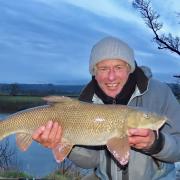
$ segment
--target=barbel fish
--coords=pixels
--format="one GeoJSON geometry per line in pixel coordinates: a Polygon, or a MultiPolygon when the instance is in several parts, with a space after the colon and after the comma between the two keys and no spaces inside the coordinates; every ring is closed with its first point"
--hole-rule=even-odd
{"type": "Polygon", "coordinates": [[[99,146],[106,145],[107,148],[120,164],[125,165],[129,159],[129,151],[130,147],[128,141],[128,137],[127,132],[128,128],[149,128],[158,131],[166,121],[165,117],[135,109],[136,108],[120,105],[104,105],[81,102],[78,100],[72,98],[61,96],[51,96],[43,98],[49,103],[46,105],[40,106],[23,110],[8,116],[8,117],[0,122],[0,140],[12,134],[16,133],[16,142],[19,148],[24,151],[28,149],[33,140],[32,137],[33,132],[39,127],[46,124],[49,120],[56,121],[62,126],[63,131],[62,138],[57,147],[53,149],[53,153],[57,162],[62,162],[67,156],[73,147],[74,145],[95,146],[99,146]]]}

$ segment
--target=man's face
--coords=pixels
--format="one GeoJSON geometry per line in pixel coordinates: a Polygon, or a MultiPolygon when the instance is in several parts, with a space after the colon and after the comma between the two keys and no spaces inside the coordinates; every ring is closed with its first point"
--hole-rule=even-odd
{"type": "Polygon", "coordinates": [[[125,84],[126,83],[130,73],[130,69],[129,65],[125,62],[121,60],[117,59],[119,60],[104,60],[96,64],[95,71],[95,78],[97,81],[100,87],[105,93],[107,95],[111,97],[115,98],[117,94],[119,94],[125,84]]]}

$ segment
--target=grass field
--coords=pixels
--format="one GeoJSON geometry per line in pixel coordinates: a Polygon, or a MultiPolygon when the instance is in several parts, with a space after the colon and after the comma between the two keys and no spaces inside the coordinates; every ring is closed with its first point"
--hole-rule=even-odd
{"type": "Polygon", "coordinates": [[[33,96],[0,96],[0,113],[9,112],[14,112],[28,108],[36,106],[45,104],[45,103],[42,99],[41,97],[33,96]]]}

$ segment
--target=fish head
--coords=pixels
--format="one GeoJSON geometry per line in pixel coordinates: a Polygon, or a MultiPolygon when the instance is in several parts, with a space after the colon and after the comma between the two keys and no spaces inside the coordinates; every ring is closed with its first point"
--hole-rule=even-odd
{"type": "Polygon", "coordinates": [[[167,120],[168,119],[164,116],[154,113],[141,110],[132,110],[132,111],[128,117],[127,122],[128,120],[128,128],[143,128],[148,129],[157,130],[163,126],[167,120]]]}

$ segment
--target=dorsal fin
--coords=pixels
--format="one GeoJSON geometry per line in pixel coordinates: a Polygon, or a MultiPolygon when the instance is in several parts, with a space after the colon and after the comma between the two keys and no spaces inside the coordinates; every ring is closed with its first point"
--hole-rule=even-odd
{"type": "Polygon", "coordinates": [[[63,96],[45,96],[47,97],[42,97],[44,98],[42,99],[48,103],[60,103],[73,102],[74,100],[72,98],[63,96]]]}

